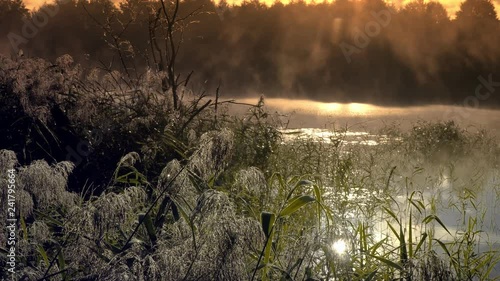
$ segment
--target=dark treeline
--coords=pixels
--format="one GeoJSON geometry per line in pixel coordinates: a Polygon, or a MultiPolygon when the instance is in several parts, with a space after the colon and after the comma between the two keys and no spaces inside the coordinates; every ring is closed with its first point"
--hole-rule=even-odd
{"type": "MultiPolygon", "coordinates": [[[[379,0],[362,0],[358,1],[338,0],[332,3],[307,4],[299,1],[288,5],[276,3],[269,7],[256,1],[246,2],[239,6],[230,6],[223,2],[216,5],[209,0],[184,0],[179,11],[184,17],[196,10],[191,24],[182,31],[183,44],[178,59],[178,70],[185,74],[193,70],[195,79],[209,89],[217,86],[221,81],[224,94],[234,96],[257,93],[273,97],[297,97],[334,102],[369,102],[381,104],[402,105],[429,103],[446,103],[463,104],[471,101],[466,97],[477,96],[481,106],[500,106],[500,70],[500,23],[491,0],[465,0],[456,15],[449,15],[441,3],[417,1],[396,9],[379,0]]],[[[101,64],[122,69],[113,41],[117,42],[125,58],[126,67],[139,73],[152,63],[149,28],[160,3],[137,0],[126,0],[117,7],[108,0],[66,0],[55,6],[50,4],[30,13],[19,0],[5,0],[0,3],[0,53],[17,55],[12,45],[21,48],[25,56],[42,57],[52,60],[67,53],[84,66],[97,66],[101,64]],[[37,20],[44,23],[29,39],[23,34],[23,28],[37,20]],[[14,38],[13,33],[23,36],[24,41],[14,38]]]]}

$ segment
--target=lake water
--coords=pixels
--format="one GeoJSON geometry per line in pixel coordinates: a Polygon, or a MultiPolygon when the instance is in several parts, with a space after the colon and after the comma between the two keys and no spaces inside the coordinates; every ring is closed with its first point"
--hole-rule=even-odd
{"type": "MultiPolygon", "coordinates": [[[[275,111],[285,115],[282,119],[288,123],[287,127],[282,130],[285,142],[295,139],[304,139],[327,143],[341,140],[344,144],[374,146],[385,143],[390,140],[388,136],[375,133],[380,129],[394,124],[403,130],[411,128],[418,121],[442,121],[453,120],[462,127],[470,131],[481,129],[487,130],[491,135],[500,136],[500,111],[486,109],[468,108],[460,106],[451,106],[437,105],[410,107],[383,107],[366,104],[350,104],[324,103],[305,100],[265,99],[265,103],[269,111],[275,111]]],[[[500,212],[500,205],[498,200],[500,189],[500,171],[493,169],[483,175],[484,179],[482,188],[474,194],[474,204],[459,206],[466,211],[459,211],[454,202],[465,202],[460,200],[465,194],[458,194],[454,185],[458,183],[451,173],[444,172],[436,186],[431,187],[427,190],[421,190],[423,199],[427,202],[434,200],[438,202],[436,208],[437,214],[451,234],[437,224],[435,231],[435,237],[446,243],[454,240],[457,235],[463,235],[463,226],[470,223],[469,218],[481,218],[481,232],[477,234],[480,239],[476,251],[481,252],[493,250],[500,251],[500,216],[496,215],[500,212]]],[[[354,202],[363,202],[374,191],[358,190],[349,194],[340,195],[354,202]]],[[[385,221],[376,222],[377,227],[375,235],[380,239],[391,233],[385,221]]],[[[352,222],[363,219],[363,214],[352,212],[347,215],[352,222]]],[[[394,194],[397,204],[404,205],[407,198],[405,194],[394,194]]],[[[240,102],[256,104],[259,99],[239,99],[240,102]]],[[[500,276],[500,265],[497,264],[491,276],[500,276]]],[[[422,224],[415,223],[413,232],[418,237],[419,228],[422,224]]],[[[339,247],[338,241],[334,247],[339,247]]]]}
{"type": "MultiPolygon", "coordinates": [[[[455,242],[458,236],[464,235],[464,231],[469,225],[476,224],[475,229],[479,231],[475,236],[477,244],[472,250],[478,253],[500,250],[500,216],[496,215],[500,212],[499,196],[500,192],[500,171],[493,169],[484,173],[484,180],[480,188],[476,190],[471,186],[473,193],[466,195],[461,182],[445,170],[435,185],[421,191],[421,198],[425,203],[435,202],[435,214],[442,221],[449,233],[437,223],[434,224],[434,237],[445,243],[455,242]],[[473,195],[475,197],[464,201],[463,197],[473,195]],[[470,221],[471,218],[479,221],[470,221]]],[[[355,131],[335,132],[329,129],[313,128],[282,129],[284,143],[299,139],[326,143],[333,143],[340,140],[345,147],[354,146],[373,146],[382,145],[391,141],[397,141],[386,135],[380,135],[362,131],[355,131]]],[[[336,204],[345,200],[354,206],[366,205],[376,194],[371,190],[361,188],[353,191],[334,194],[331,203],[336,204]]],[[[381,213],[378,219],[370,218],[374,224],[374,237],[379,241],[385,238],[392,239],[397,246],[396,238],[388,227],[385,215],[381,213]]],[[[348,211],[339,215],[354,225],[366,220],[363,213],[356,208],[352,208],[348,211]]],[[[425,216],[421,216],[417,219],[413,218],[413,235],[415,244],[423,231],[421,222],[425,216]]],[[[400,207],[408,204],[407,195],[402,191],[400,194],[391,194],[395,200],[394,205],[400,207]]],[[[343,238],[334,242],[332,247],[338,251],[344,251],[347,247],[343,238]]],[[[500,276],[500,264],[497,264],[490,275],[492,277],[500,276]]],[[[405,220],[407,228],[408,218],[403,215],[400,219],[405,220]]],[[[427,207],[426,211],[429,215],[432,211],[427,207]]]]}
{"type": "MultiPolygon", "coordinates": [[[[306,100],[266,98],[265,103],[268,110],[286,115],[283,120],[289,122],[289,128],[330,128],[333,124],[338,128],[348,129],[352,131],[373,131],[395,123],[402,129],[409,128],[417,121],[441,121],[452,120],[464,127],[472,130],[478,128],[487,130],[492,134],[500,136],[500,110],[483,109],[461,106],[437,105],[402,107],[385,107],[368,104],[352,103],[348,104],[328,103],[306,100]]],[[[238,98],[238,102],[253,104],[258,103],[258,98],[238,98]]]]}

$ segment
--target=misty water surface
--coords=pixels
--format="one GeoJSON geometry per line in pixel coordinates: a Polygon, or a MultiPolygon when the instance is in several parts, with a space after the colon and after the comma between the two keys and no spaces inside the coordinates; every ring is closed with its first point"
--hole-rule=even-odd
{"type": "MultiPolygon", "coordinates": [[[[442,121],[453,120],[461,126],[470,130],[483,129],[494,135],[500,135],[500,110],[475,108],[457,105],[435,105],[404,107],[386,107],[368,104],[352,103],[347,104],[337,103],[328,103],[306,100],[266,98],[264,103],[270,112],[277,112],[285,115],[282,120],[289,121],[288,128],[331,128],[332,123],[337,128],[348,128],[353,131],[375,131],[389,125],[396,125],[403,129],[410,129],[417,121],[442,121]]],[[[256,104],[259,98],[236,99],[238,102],[256,104]]],[[[231,109],[236,112],[240,109],[231,109]]]]}
{"type": "MultiPolygon", "coordinates": [[[[431,122],[453,120],[462,127],[470,131],[484,129],[489,133],[500,137],[500,110],[478,109],[456,106],[434,105],[412,107],[383,107],[374,105],[353,103],[349,104],[331,103],[325,103],[306,100],[274,99],[265,99],[265,103],[269,111],[283,114],[282,119],[289,121],[288,127],[282,130],[285,142],[299,138],[329,143],[339,137],[345,145],[366,145],[371,146],[380,144],[390,140],[387,135],[376,134],[378,130],[386,126],[396,125],[403,130],[411,128],[420,121],[427,121],[431,122]]],[[[453,206],[453,202],[459,202],[464,195],[457,191],[462,189],[453,187],[462,184],[450,170],[444,167],[444,171],[435,185],[421,191],[425,201],[436,200],[437,204],[437,215],[452,234],[460,234],[460,227],[467,224],[468,217],[482,217],[482,222],[478,252],[500,249],[500,216],[496,216],[500,209],[497,193],[500,189],[500,171],[494,169],[484,173],[484,182],[480,189],[475,191],[475,198],[476,206],[466,206],[465,216],[453,206]]],[[[384,221],[376,222],[375,235],[382,239],[391,233],[384,221]]],[[[374,192],[367,189],[364,193],[358,191],[344,196],[355,202],[361,202],[369,197],[369,192],[374,192]]],[[[438,225],[435,234],[437,238],[444,242],[452,242],[455,238],[438,225]]],[[[404,206],[407,194],[394,194],[396,201],[404,206]]],[[[350,213],[349,216],[353,222],[364,219],[362,213],[350,213]]],[[[249,98],[237,101],[245,103],[257,104],[258,99],[249,98]]],[[[500,265],[496,265],[492,276],[500,275],[500,265]]],[[[414,226],[414,233],[419,233],[420,225],[418,221],[414,226]]],[[[456,163],[456,169],[460,170],[462,163],[456,163]]]]}

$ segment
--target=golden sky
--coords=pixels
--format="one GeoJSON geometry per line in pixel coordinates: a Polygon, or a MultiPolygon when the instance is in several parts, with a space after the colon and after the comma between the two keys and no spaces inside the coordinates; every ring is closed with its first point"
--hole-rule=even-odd
{"type": "MultiPolygon", "coordinates": [[[[460,4],[463,0],[438,0],[447,10],[450,17],[454,19],[456,11],[458,11],[460,4]]],[[[31,9],[35,8],[47,2],[52,2],[55,0],[23,0],[28,8],[31,9]]],[[[399,6],[404,5],[414,0],[396,0],[390,1],[387,2],[391,2],[399,6]]],[[[500,14],[500,0],[492,0],[496,8],[497,14],[500,14]]],[[[226,2],[239,4],[245,0],[227,0],[226,2]]],[[[267,4],[271,5],[276,0],[260,0],[267,4]]],[[[280,0],[284,3],[288,3],[292,0],[280,0]]],[[[111,0],[117,4],[122,0],[111,0]]],[[[316,0],[316,2],[320,2],[323,0],[316,0]]],[[[306,0],[307,3],[311,0],[306,0]]]]}

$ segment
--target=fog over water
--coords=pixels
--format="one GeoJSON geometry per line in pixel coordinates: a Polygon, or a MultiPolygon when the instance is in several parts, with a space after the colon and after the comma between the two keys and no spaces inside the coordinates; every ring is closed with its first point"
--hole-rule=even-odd
{"type": "MultiPolygon", "coordinates": [[[[347,104],[337,103],[325,103],[307,100],[265,98],[265,104],[268,111],[283,114],[283,120],[289,120],[288,129],[283,131],[285,142],[295,138],[314,139],[322,142],[329,143],[330,137],[338,135],[331,129],[347,129],[342,138],[345,145],[366,145],[370,146],[384,143],[387,139],[387,135],[378,135],[377,130],[387,126],[395,125],[403,130],[410,129],[421,121],[435,122],[453,120],[461,126],[472,132],[478,129],[484,129],[498,138],[500,134],[500,111],[459,106],[435,105],[407,107],[386,107],[369,104],[351,103],[347,104]]],[[[461,233],[462,223],[465,217],[481,217],[481,232],[477,234],[480,239],[477,250],[482,253],[495,249],[500,245],[500,218],[497,214],[500,209],[497,196],[490,196],[500,190],[500,172],[492,167],[483,171],[484,181],[480,187],[470,187],[475,189],[475,207],[468,206],[463,214],[451,202],[458,202],[462,196],[463,186],[467,186],[467,179],[476,177],[471,174],[474,169],[472,164],[465,162],[456,163],[453,167],[442,166],[441,176],[436,183],[421,190],[423,198],[427,203],[435,200],[437,208],[437,215],[442,221],[450,233],[438,224],[435,229],[435,236],[442,241],[448,243],[455,241],[457,235],[461,233]]],[[[395,239],[384,221],[376,222],[374,235],[381,239],[388,237],[395,239]]],[[[353,202],[365,200],[371,191],[367,189],[360,193],[352,193],[345,195],[353,202]]],[[[394,194],[397,204],[404,206],[407,199],[407,194],[394,194]]],[[[352,221],[363,220],[363,214],[354,212],[347,215],[352,221]]],[[[240,103],[257,104],[259,98],[236,99],[240,103]]],[[[500,263],[493,267],[491,276],[500,276],[500,263]]],[[[414,221],[414,234],[423,232],[419,223],[414,221]]],[[[425,179],[415,178],[415,185],[425,185],[425,179]]]]}
{"type": "MultiPolygon", "coordinates": [[[[288,128],[330,128],[333,123],[336,128],[344,128],[348,127],[350,131],[361,130],[376,130],[388,125],[397,125],[402,129],[409,129],[419,121],[443,121],[452,120],[462,126],[471,130],[476,129],[485,129],[496,136],[500,135],[500,110],[484,109],[463,106],[437,105],[402,107],[386,107],[369,104],[353,103],[346,104],[338,103],[327,103],[305,100],[265,98],[265,105],[269,111],[284,114],[283,120],[290,119],[288,128]]],[[[235,99],[239,102],[253,104],[258,103],[258,97],[252,98],[235,99]]]]}

